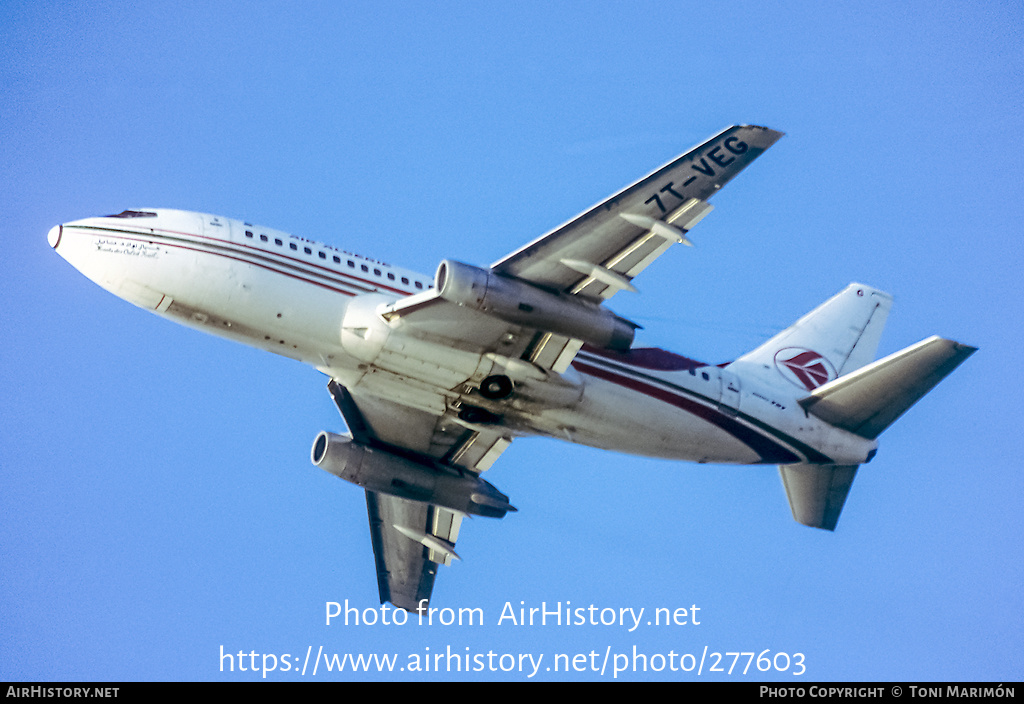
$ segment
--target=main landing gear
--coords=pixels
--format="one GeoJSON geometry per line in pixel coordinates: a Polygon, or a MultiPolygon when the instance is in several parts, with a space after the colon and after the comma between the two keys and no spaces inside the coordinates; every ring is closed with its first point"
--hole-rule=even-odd
{"type": "Polygon", "coordinates": [[[513,392],[513,381],[507,376],[498,374],[486,377],[480,384],[480,394],[485,398],[491,400],[499,400],[507,398],[513,392]]]}
{"type": "MultiPolygon", "coordinates": [[[[510,396],[514,387],[512,380],[508,376],[497,374],[486,377],[480,384],[479,391],[483,398],[494,401],[502,400],[510,396]]],[[[464,404],[458,414],[460,419],[468,423],[481,424],[494,424],[500,422],[501,417],[483,408],[464,404]]]]}

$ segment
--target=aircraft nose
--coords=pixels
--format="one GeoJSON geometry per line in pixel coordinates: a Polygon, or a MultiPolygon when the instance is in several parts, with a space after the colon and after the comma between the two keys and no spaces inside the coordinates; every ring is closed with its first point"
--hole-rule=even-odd
{"type": "Polygon", "coordinates": [[[54,249],[56,249],[60,241],[62,233],[62,225],[57,225],[50,229],[47,236],[48,244],[54,249]]]}

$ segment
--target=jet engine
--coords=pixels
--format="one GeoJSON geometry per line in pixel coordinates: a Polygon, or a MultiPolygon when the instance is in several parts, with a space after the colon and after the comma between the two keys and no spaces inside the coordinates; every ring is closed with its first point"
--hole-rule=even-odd
{"type": "Polygon", "coordinates": [[[372,491],[388,494],[406,499],[434,504],[466,514],[502,518],[509,511],[517,511],[509,503],[508,498],[488,482],[471,473],[457,474],[439,469],[422,462],[398,455],[382,448],[375,448],[356,442],[348,436],[322,432],[315,439],[311,453],[312,463],[334,475],[372,491]]]}
{"type": "Polygon", "coordinates": [[[519,280],[502,276],[487,270],[451,260],[445,260],[440,263],[435,276],[435,288],[442,299],[477,310],[508,322],[583,340],[596,346],[618,350],[627,350],[631,346],[637,326],[598,305],[570,296],[564,296],[544,290],[519,280]]]}

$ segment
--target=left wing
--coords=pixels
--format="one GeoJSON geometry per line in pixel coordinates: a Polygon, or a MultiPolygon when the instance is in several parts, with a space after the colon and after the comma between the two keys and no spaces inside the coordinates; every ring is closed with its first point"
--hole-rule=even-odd
{"type": "MultiPolygon", "coordinates": [[[[460,559],[455,550],[463,514],[443,507],[367,489],[366,501],[381,604],[387,601],[409,611],[419,611],[429,603],[438,564],[451,564],[453,558],[460,559]]],[[[412,452],[420,459],[435,460],[446,466],[477,472],[487,469],[511,442],[503,429],[471,429],[425,411],[411,408],[370,396],[359,401],[346,389],[332,379],[327,387],[345,420],[353,440],[365,446],[404,453],[412,452]]]]}

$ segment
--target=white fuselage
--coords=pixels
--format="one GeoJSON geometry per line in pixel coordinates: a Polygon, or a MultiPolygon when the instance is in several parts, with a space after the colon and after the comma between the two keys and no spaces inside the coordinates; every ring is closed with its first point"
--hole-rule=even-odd
{"type": "MultiPolygon", "coordinates": [[[[343,339],[343,321],[352,302],[373,306],[430,290],[433,278],[288,234],[221,217],[175,210],[146,210],[116,217],[89,218],[54,227],[47,239],[60,255],[97,284],[129,302],[182,324],[302,361],[337,379],[344,386],[416,406],[418,388],[423,398],[452,395],[487,372],[489,361],[478,355],[411,338],[401,339],[371,364],[377,373],[370,382],[366,364],[343,339]],[[391,374],[394,384],[383,383],[391,374]]],[[[798,396],[781,385],[772,386],[659,350],[634,350],[618,354],[584,348],[558,382],[527,385],[524,395],[506,400],[502,417],[512,435],[546,435],[596,447],[636,454],[702,462],[787,464],[796,462],[854,464],[865,462],[877,445],[807,415],[796,402],[798,396]]]]}

